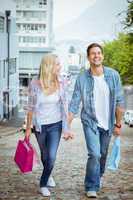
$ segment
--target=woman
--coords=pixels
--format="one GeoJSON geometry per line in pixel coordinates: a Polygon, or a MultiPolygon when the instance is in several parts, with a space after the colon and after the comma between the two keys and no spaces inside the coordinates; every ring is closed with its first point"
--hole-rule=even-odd
{"type": "Polygon", "coordinates": [[[55,163],[56,155],[60,140],[62,131],[65,139],[73,138],[73,134],[70,132],[67,120],[68,118],[68,109],[66,92],[65,83],[64,81],[59,80],[59,75],[61,67],[59,59],[56,55],[52,54],[46,54],[42,59],[40,67],[40,71],[38,80],[32,80],[29,86],[29,98],[27,119],[26,138],[24,139],[28,140],[30,135],[31,129],[31,123],[35,128],[35,133],[40,149],[41,155],[41,159],[44,167],[40,181],[40,191],[43,196],[50,196],[50,192],[48,186],[54,187],[55,183],[52,177],[50,176],[55,163]]]}

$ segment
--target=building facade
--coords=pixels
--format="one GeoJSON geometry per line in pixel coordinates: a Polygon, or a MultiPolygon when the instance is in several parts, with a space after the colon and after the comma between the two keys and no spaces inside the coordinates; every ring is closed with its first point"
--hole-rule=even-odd
{"type": "Polygon", "coordinates": [[[52,51],[53,37],[53,0],[14,0],[16,3],[16,21],[17,33],[19,40],[19,56],[20,60],[19,65],[19,72],[20,86],[27,86],[29,81],[32,77],[37,75],[41,59],[44,54],[52,51]]]}
{"type": "Polygon", "coordinates": [[[7,119],[9,119],[16,115],[19,99],[19,82],[18,63],[18,41],[16,35],[16,24],[15,13],[16,15],[15,8],[15,3],[11,0],[4,0],[1,5],[0,8],[0,120],[7,119]]]}

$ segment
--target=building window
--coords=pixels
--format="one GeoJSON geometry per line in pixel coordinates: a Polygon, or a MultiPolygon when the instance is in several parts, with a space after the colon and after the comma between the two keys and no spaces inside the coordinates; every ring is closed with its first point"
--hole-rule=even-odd
{"type": "Polygon", "coordinates": [[[31,1],[29,0],[25,1],[24,2],[24,6],[25,4],[26,8],[30,8],[31,4],[31,1]]]}
{"type": "Polygon", "coordinates": [[[40,0],[39,3],[39,5],[47,5],[47,0],[40,0]]]}
{"type": "Polygon", "coordinates": [[[25,24],[25,31],[29,31],[31,29],[31,25],[27,24],[29,25],[25,24]]]}
{"type": "Polygon", "coordinates": [[[39,42],[38,41],[38,37],[33,37],[34,44],[35,43],[39,42]]]}
{"type": "Polygon", "coordinates": [[[19,41],[20,43],[23,42],[23,37],[21,36],[19,36],[19,41]]]}
{"type": "Polygon", "coordinates": [[[38,37],[37,42],[37,43],[41,43],[41,37],[38,37]]]}
{"type": "Polygon", "coordinates": [[[31,25],[31,30],[34,30],[34,25],[31,25]]]}
{"type": "Polygon", "coordinates": [[[29,37],[30,44],[31,43],[33,43],[33,37],[29,37]]]}
{"type": "Polygon", "coordinates": [[[17,20],[21,18],[22,16],[22,12],[21,11],[17,11],[16,14],[16,16],[17,20]]]}
{"type": "Polygon", "coordinates": [[[46,42],[46,38],[43,37],[42,39],[42,43],[45,43],[46,42]]]}
{"type": "Polygon", "coordinates": [[[43,1],[43,5],[47,5],[47,0],[43,0],[42,3],[43,1]]]}
{"type": "Polygon", "coordinates": [[[26,39],[24,38],[27,38],[22,36],[21,41],[23,43],[27,42],[26,41],[26,39]]]}
{"type": "Polygon", "coordinates": [[[1,33],[4,32],[4,17],[1,17],[0,15],[0,31],[1,33]]]}
{"type": "Polygon", "coordinates": [[[9,71],[10,75],[16,73],[16,58],[13,58],[9,59],[9,71]]]}
{"type": "Polygon", "coordinates": [[[43,25],[43,30],[47,29],[46,28],[46,25],[43,25]]]}

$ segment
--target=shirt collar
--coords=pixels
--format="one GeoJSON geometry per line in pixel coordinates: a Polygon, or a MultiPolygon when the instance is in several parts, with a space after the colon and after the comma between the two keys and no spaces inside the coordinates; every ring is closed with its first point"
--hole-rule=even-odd
{"type": "MultiPolygon", "coordinates": [[[[105,77],[110,77],[111,76],[109,72],[107,67],[105,66],[103,66],[104,77],[107,78],[105,77]]],[[[92,78],[91,70],[90,67],[87,71],[87,73],[88,77],[92,78]]]]}

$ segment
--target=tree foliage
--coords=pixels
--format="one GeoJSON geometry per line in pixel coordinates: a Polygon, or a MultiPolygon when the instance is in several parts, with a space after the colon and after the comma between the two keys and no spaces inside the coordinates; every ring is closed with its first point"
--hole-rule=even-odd
{"type": "Polygon", "coordinates": [[[120,73],[122,80],[124,84],[133,84],[133,34],[132,30],[133,26],[133,0],[127,0],[128,2],[128,7],[126,16],[125,21],[125,27],[124,27],[127,31],[128,32],[127,34],[121,33],[119,34],[118,38],[114,40],[111,42],[105,42],[104,45],[104,49],[105,57],[104,64],[109,66],[115,69],[120,73]]]}
{"type": "Polygon", "coordinates": [[[132,0],[128,0],[128,6],[127,13],[125,21],[125,28],[128,28],[133,26],[133,1],[132,0]]]}
{"type": "Polygon", "coordinates": [[[115,69],[120,73],[122,80],[123,83],[126,84],[133,84],[133,41],[132,34],[126,34],[120,33],[117,39],[112,41],[113,42],[105,42],[104,45],[104,53],[105,55],[104,64],[109,66],[115,69]]]}

